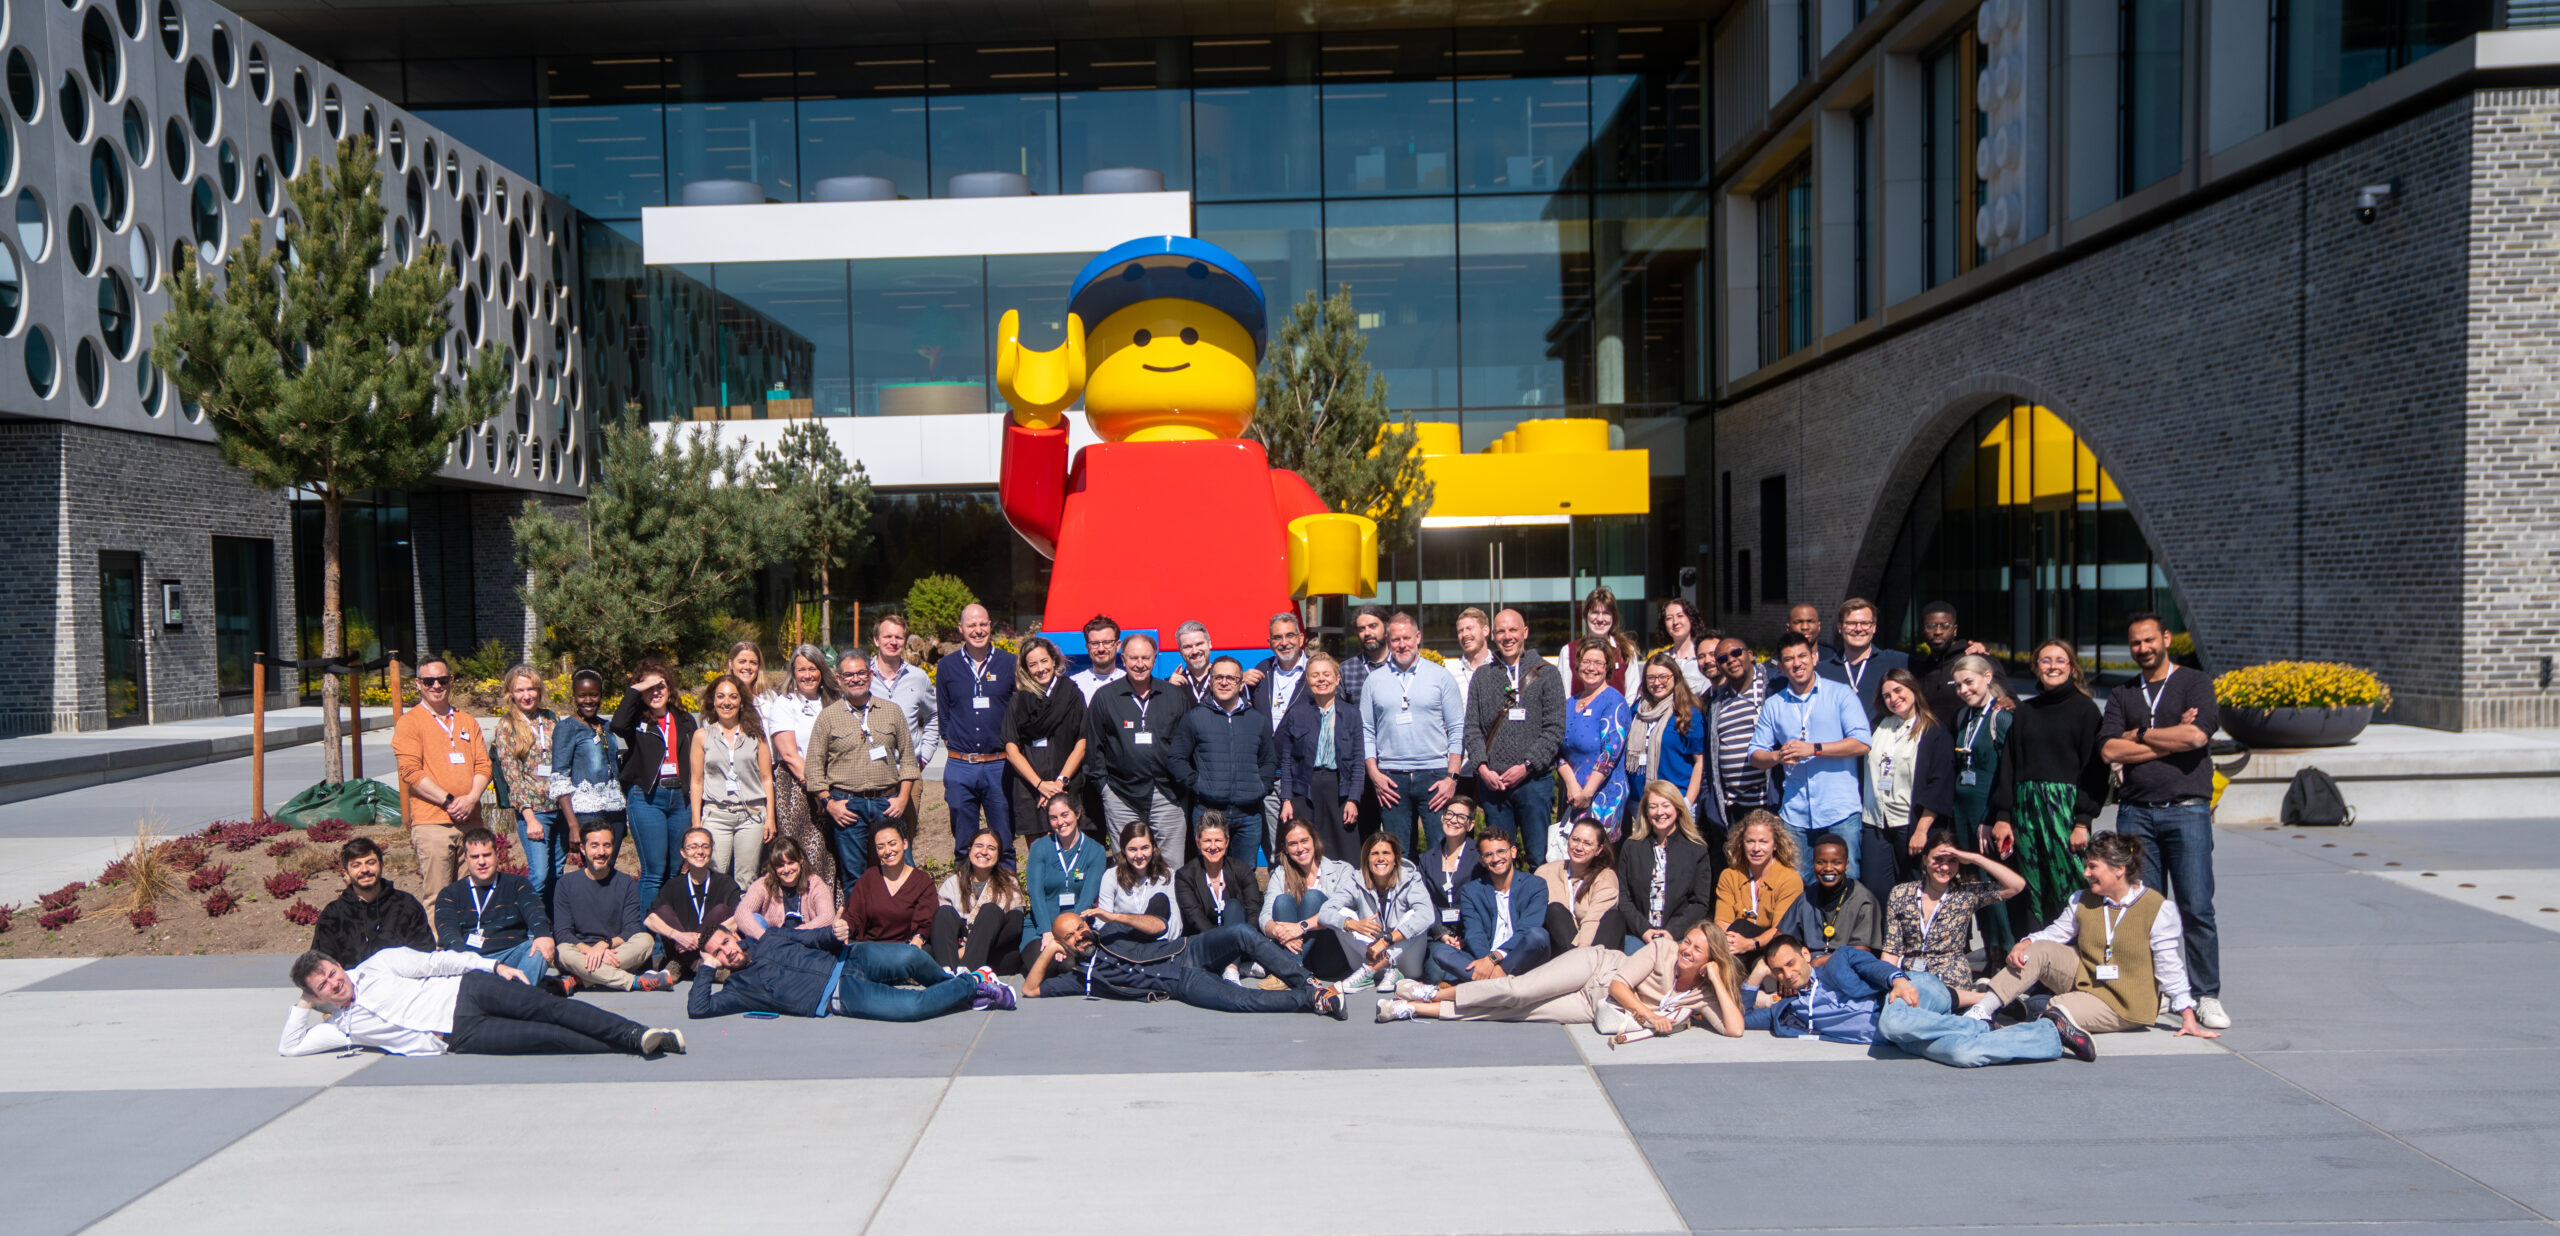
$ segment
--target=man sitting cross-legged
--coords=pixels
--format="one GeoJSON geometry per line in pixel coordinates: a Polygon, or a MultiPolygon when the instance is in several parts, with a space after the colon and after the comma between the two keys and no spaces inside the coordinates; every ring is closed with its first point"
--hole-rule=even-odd
{"type": "Polygon", "coordinates": [[[1347,1015],[1339,986],[1315,981],[1294,955],[1249,923],[1218,927],[1183,940],[1098,940],[1086,917],[1064,911],[1056,915],[1027,976],[1024,991],[1042,997],[1088,996],[1144,1001],[1171,999],[1196,1007],[1219,1012],[1314,1012],[1341,1020],[1347,1015]],[[1245,987],[1221,977],[1229,966],[1255,962],[1288,986],[1279,992],[1245,987]]]}
{"type": "Polygon", "coordinates": [[[985,980],[974,972],[954,976],[945,972],[926,951],[904,943],[850,942],[851,926],[841,919],[828,929],[767,929],[753,940],[743,940],[735,926],[726,921],[703,932],[700,967],[694,973],[688,1001],[688,1015],[696,1019],[751,1012],[813,1017],[844,1016],[890,1022],[920,1021],[972,1008],[1013,1009],[1016,993],[1004,983],[985,980]]]}
{"type": "Polygon", "coordinates": [[[638,880],[615,869],[615,834],[608,824],[598,819],[586,824],[580,845],[584,864],[578,872],[563,877],[554,887],[554,929],[560,942],[556,960],[570,982],[587,987],[621,991],[661,991],[673,986],[664,973],[647,969],[657,941],[644,929],[638,880]]]}
{"type": "Polygon", "coordinates": [[[584,1003],[551,995],[525,982],[523,974],[482,955],[453,951],[428,952],[387,947],[350,971],[319,951],[305,952],[292,965],[288,974],[303,996],[288,1012],[279,1046],[280,1056],[310,1055],[364,1047],[401,1055],[627,1053],[650,1056],[686,1050],[680,1030],[649,1027],[584,1003]]]}

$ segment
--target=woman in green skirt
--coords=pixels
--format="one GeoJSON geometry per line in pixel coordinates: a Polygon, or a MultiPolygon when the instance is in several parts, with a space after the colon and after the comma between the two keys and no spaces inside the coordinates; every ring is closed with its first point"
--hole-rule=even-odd
{"type": "Polygon", "coordinates": [[[2017,852],[2010,864],[2027,880],[2027,892],[2010,903],[2016,935],[2025,935],[2059,916],[2071,893],[2083,887],[2080,853],[2087,847],[2090,826],[2107,797],[2109,769],[2100,755],[2101,710],[2088,693],[2074,647],[2064,640],[2048,640],[2035,647],[2033,664],[2040,691],[2019,705],[2008,729],[2002,779],[2005,793],[1995,807],[2001,827],[2014,830],[2017,852]]]}

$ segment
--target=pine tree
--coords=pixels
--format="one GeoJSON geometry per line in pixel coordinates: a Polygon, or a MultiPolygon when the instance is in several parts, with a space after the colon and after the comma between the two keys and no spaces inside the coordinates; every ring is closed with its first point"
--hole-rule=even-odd
{"type": "Polygon", "coordinates": [[[827,430],[814,420],[800,420],[787,427],[775,445],[758,449],[758,479],[771,488],[793,519],[790,540],[797,552],[814,560],[820,596],[822,642],[833,641],[831,569],[869,540],[869,508],[872,491],[863,466],[857,461],[849,467],[827,430]]]}
{"type": "Polygon", "coordinates": [[[532,577],[520,595],[552,631],[552,647],[611,672],[625,671],[645,655],[690,656],[720,641],[719,619],[739,597],[749,577],[791,546],[792,514],[761,490],[744,444],[722,444],[716,425],[705,430],[679,429],[661,439],[639,420],[635,403],[622,422],[603,430],[597,478],[581,511],[566,516],[531,500],[513,523],[518,562],[532,577]]]}
{"type": "MultiPolygon", "coordinates": [[[[216,429],[221,457],[264,488],[310,490],[322,508],[322,656],[334,659],[345,655],[341,598],[341,518],[347,498],[366,489],[411,489],[438,471],[459,433],[497,414],[507,387],[507,359],[495,349],[481,349],[458,383],[440,373],[441,340],[454,329],[449,302],[455,280],[441,244],[424,245],[410,262],[384,265],[384,219],[375,151],[354,135],[338,142],[334,169],[317,157],[286,186],[290,207],[270,248],[262,224],[253,224],[225,261],[218,284],[186,261],[172,271],[171,307],[154,328],[153,358],[182,396],[200,406],[216,429]]],[[[327,780],[341,779],[339,677],[331,673],[322,683],[327,780]]]]}
{"type": "Polygon", "coordinates": [[[1313,291],[1280,322],[1260,377],[1258,407],[1248,435],[1263,443],[1272,466],[1297,470],[1335,511],[1368,514],[1377,521],[1382,553],[1410,547],[1431,502],[1433,486],[1423,473],[1417,437],[1408,420],[1388,412],[1386,383],[1364,360],[1365,347],[1347,285],[1320,302],[1313,291]]]}

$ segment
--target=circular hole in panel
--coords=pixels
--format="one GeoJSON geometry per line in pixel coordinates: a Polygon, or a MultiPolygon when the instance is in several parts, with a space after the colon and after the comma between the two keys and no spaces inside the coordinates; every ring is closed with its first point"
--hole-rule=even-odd
{"type": "Polygon", "coordinates": [[[50,229],[42,198],[31,188],[19,191],[15,207],[17,233],[21,251],[30,261],[42,261],[49,255],[50,229]]]}
{"type": "Polygon", "coordinates": [[[94,147],[90,162],[90,178],[93,203],[102,222],[109,230],[121,230],[128,217],[129,189],[126,174],[112,147],[102,141],[94,147]]]}
{"type": "Polygon", "coordinates": [[[75,269],[84,276],[95,272],[99,256],[97,231],[88,211],[83,207],[75,205],[68,212],[66,227],[66,250],[75,269]]]}
{"type": "Polygon", "coordinates": [[[309,124],[313,116],[313,97],[305,70],[298,68],[293,71],[291,94],[294,112],[302,124],[309,124]]]}
{"type": "Polygon", "coordinates": [[[270,103],[272,96],[271,89],[272,85],[266,52],[262,45],[253,42],[247,54],[247,65],[249,88],[254,99],[261,104],[270,103]]]}
{"type": "Polygon", "coordinates": [[[58,378],[58,362],[49,334],[40,326],[28,331],[23,350],[25,372],[38,397],[50,397],[55,391],[58,378]]]}
{"type": "Polygon", "coordinates": [[[135,377],[137,384],[137,397],[146,415],[157,416],[164,410],[165,388],[159,370],[147,357],[135,365],[135,377]]]}
{"type": "Polygon", "coordinates": [[[32,60],[23,47],[9,49],[6,68],[7,88],[12,108],[23,122],[34,123],[41,111],[41,93],[39,80],[32,60]]]}
{"type": "Polygon", "coordinates": [[[22,321],[24,304],[24,285],[15,251],[8,245],[0,242],[0,335],[13,334],[22,321]]]}
{"type": "Polygon", "coordinates": [[[63,126],[74,141],[85,141],[89,135],[89,119],[88,94],[78,74],[66,72],[63,77],[57,91],[58,108],[63,126]]]}
{"type": "Polygon", "coordinates": [[[128,260],[135,285],[142,293],[156,290],[159,280],[158,252],[149,230],[138,223],[128,236],[128,260]]]}
{"type": "Polygon", "coordinates": [[[190,211],[191,226],[201,260],[209,265],[219,260],[224,242],[224,216],[216,190],[208,178],[198,177],[191,192],[190,211]]]}
{"type": "Polygon", "coordinates": [[[160,0],[157,13],[161,40],[167,55],[174,61],[183,57],[186,47],[185,23],[175,0],[160,0]]]}
{"type": "Polygon", "coordinates": [[[185,128],[179,118],[171,117],[164,126],[163,143],[167,165],[173,179],[183,183],[191,171],[192,148],[188,142],[185,128]]]}
{"type": "Polygon", "coordinates": [[[227,86],[235,83],[237,67],[230,34],[226,28],[218,24],[213,28],[211,40],[211,53],[213,69],[221,83],[227,86]]]}
{"type": "Polygon", "coordinates": [[[91,88],[101,101],[111,101],[118,97],[123,78],[122,47],[113,26],[101,10],[92,7],[84,17],[82,23],[82,63],[91,88]]]}
{"type": "Polygon", "coordinates": [[[145,36],[144,13],[140,0],[115,0],[118,17],[127,38],[139,41],[145,36]]]}
{"type": "Polygon", "coordinates": [[[127,154],[137,168],[148,166],[152,153],[152,132],[146,115],[138,100],[129,100],[124,104],[122,134],[127,154]]]}
{"type": "Polygon", "coordinates": [[[96,340],[83,338],[75,348],[75,384],[82,402],[95,408],[102,402],[105,392],[105,358],[96,340]]]}
{"type": "Polygon", "coordinates": [[[120,272],[111,271],[100,281],[97,303],[100,336],[111,353],[119,359],[130,359],[136,340],[133,315],[134,299],[120,272]]]}
{"type": "Polygon", "coordinates": [[[201,58],[189,61],[184,77],[184,94],[185,108],[191,129],[197,141],[207,143],[214,140],[220,116],[214,78],[201,58]]]}
{"type": "Polygon", "coordinates": [[[269,138],[277,166],[290,175],[298,168],[300,125],[283,103],[277,103],[271,111],[269,138]]]}
{"type": "Polygon", "coordinates": [[[261,211],[270,214],[275,212],[277,199],[275,178],[268,159],[261,155],[255,162],[252,175],[256,201],[261,211]]]}
{"type": "Polygon", "coordinates": [[[216,169],[225,199],[233,201],[239,200],[242,184],[242,175],[236,145],[226,137],[216,147],[216,169]]]}

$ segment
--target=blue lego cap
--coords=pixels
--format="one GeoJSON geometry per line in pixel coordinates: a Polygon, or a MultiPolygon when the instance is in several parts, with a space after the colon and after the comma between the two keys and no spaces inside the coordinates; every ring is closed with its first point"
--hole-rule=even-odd
{"type": "Polygon", "coordinates": [[[1069,308],[1091,329],[1110,314],[1140,301],[1158,298],[1190,300],[1215,308],[1244,326],[1254,343],[1257,363],[1266,344],[1266,307],[1259,281],[1240,259],[1214,244],[1188,237],[1156,236],[1127,241],[1099,255],[1081,270],[1070,289],[1069,308]]]}

